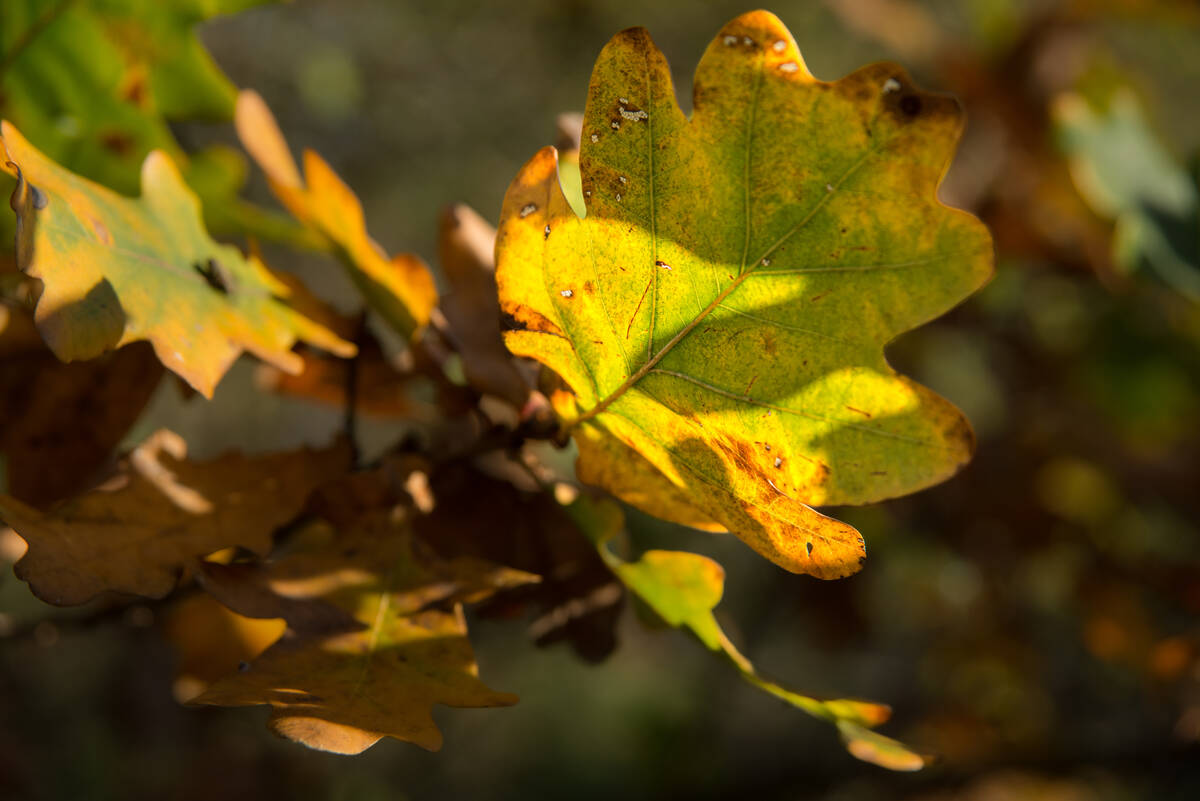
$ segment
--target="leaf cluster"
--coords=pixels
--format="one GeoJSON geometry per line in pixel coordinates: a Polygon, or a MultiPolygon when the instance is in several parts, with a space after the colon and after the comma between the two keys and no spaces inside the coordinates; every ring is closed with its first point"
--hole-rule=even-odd
{"type": "Polygon", "coordinates": [[[808,697],[765,677],[725,634],[714,613],[724,591],[724,571],[711,559],[678,550],[628,554],[622,502],[671,522],[736,536],[786,570],[832,580],[857,571],[866,551],[861,534],[812,507],[876,502],[944,481],[970,458],[974,435],[957,407],[889,367],[883,349],[894,337],[947,311],[990,277],[991,240],[977,219],[939,203],[936,193],[963,125],[956,100],[919,90],[898,66],[872,65],[831,84],[812,78],[788,30],[769,12],[745,13],[721,29],[699,62],[691,118],[679,109],[666,60],[643,29],[620,32],[598,56],[576,141],[536,153],[510,185],[496,229],[467,207],[446,210],[439,234],[444,295],[418,255],[388,255],[368,233],[360,200],[317,153],[304,152],[301,171],[264,101],[250,90],[235,95],[190,33],[203,13],[184,4],[22,2],[5,6],[5,29],[26,33],[3,48],[5,168],[13,178],[16,251],[4,351],[22,354],[7,383],[33,394],[13,412],[49,433],[83,404],[100,406],[91,438],[64,429],[57,448],[9,433],[2,440],[11,475],[0,516],[29,547],[15,570],[41,600],[62,606],[124,598],[179,599],[182,701],[222,706],[270,705],[273,731],[317,749],[357,754],[387,736],[438,749],[432,706],[493,707],[517,702],[480,680],[463,608],[476,604],[479,616],[531,614],[531,636],[542,645],[566,640],[585,660],[600,661],[616,646],[615,624],[627,598],[655,621],[688,633],[754,686],[836,727],[852,755],[896,770],[920,769],[926,758],[874,730],[890,713],[880,703],[808,697]],[[266,362],[263,388],[344,409],[346,435],[324,449],[191,461],[181,438],[164,430],[111,458],[166,370],[206,397],[244,351],[266,362]],[[203,179],[169,136],[168,119],[227,115],[291,221],[231,198],[203,179]],[[46,132],[43,91],[58,40],[105,42],[95,107],[79,107],[81,150],[46,132]],[[269,268],[252,239],[244,248],[214,239],[209,228],[307,245],[339,263],[362,295],[364,316],[338,315],[289,274],[269,268]],[[364,461],[356,437],[359,414],[419,424],[364,461]],[[573,470],[548,453],[571,443],[579,458],[573,470]],[[44,476],[67,453],[74,467],[59,479],[44,476]],[[121,144],[97,127],[120,121],[121,144]],[[140,195],[128,163],[131,152],[140,162],[140,195]]]}

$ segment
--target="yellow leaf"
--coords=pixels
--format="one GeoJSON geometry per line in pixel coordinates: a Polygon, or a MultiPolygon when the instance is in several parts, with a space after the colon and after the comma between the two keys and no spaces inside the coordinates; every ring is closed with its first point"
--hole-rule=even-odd
{"type": "Polygon", "coordinates": [[[709,46],[696,73],[694,113],[689,121],[677,105],[667,63],[643,29],[625,30],[604,47],[593,72],[583,127],[580,163],[586,218],[573,213],[556,178],[556,152],[544,148],[521,170],[505,197],[497,243],[497,278],[510,351],[539,360],[563,379],[571,391],[555,394],[556,407],[580,448],[579,474],[654,515],[730,529],[763,555],[789,570],[832,579],[855,572],[866,551],[857,530],[814,511],[810,505],[867,503],[912,492],[952,476],[970,457],[974,436],[958,408],[889,368],[882,348],[897,335],[946,311],[987,280],[993,263],[990,237],[976,218],[938,203],[936,191],[963,123],[955,100],[917,90],[900,68],[885,64],[864,68],[832,84],[810,76],[788,31],[768,12],[752,12],[729,23],[709,46]],[[638,479],[623,478],[633,455],[638,479]]]}
{"type": "Polygon", "coordinates": [[[213,242],[201,225],[197,200],[183,183],[175,166],[165,154],[156,150],[147,157],[142,167],[142,197],[127,198],[63,169],[31,146],[11,124],[2,122],[0,132],[7,159],[5,168],[19,180],[10,203],[18,218],[17,255],[19,268],[43,283],[35,317],[38,330],[57,357],[64,361],[93,358],[108,350],[139,340],[149,340],[161,362],[207,397],[235,359],[246,350],[288,372],[298,372],[302,362],[289,348],[300,338],[339,355],[353,355],[354,347],[283,303],[290,291],[254,257],[246,258],[235,248],[213,242]]]}
{"type": "Polygon", "coordinates": [[[303,179],[271,112],[257,93],[247,90],[238,96],[235,118],[238,134],[244,146],[266,174],[272,190],[287,209],[300,221],[325,236],[341,257],[350,275],[372,308],[403,336],[413,338],[429,320],[437,295],[432,276],[419,257],[404,252],[389,259],[367,233],[362,207],[358,198],[319,155],[310,150],[304,153],[304,175],[303,179]]]}

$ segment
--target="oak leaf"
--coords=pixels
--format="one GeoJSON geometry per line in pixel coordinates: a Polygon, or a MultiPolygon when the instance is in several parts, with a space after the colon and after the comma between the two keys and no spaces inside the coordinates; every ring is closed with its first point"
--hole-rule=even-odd
{"type": "Polygon", "coordinates": [[[616,627],[624,605],[624,591],[577,524],[549,493],[524,491],[513,484],[465,464],[448,464],[431,471],[429,487],[438,502],[431,512],[413,519],[415,533],[442,556],[467,555],[543,576],[541,582],[515,587],[497,595],[479,610],[480,616],[513,617],[532,612],[529,634],[539,647],[566,641],[581,658],[594,663],[605,660],[617,647],[616,627]]]}
{"type": "Polygon", "coordinates": [[[460,204],[446,208],[441,217],[439,227],[439,261],[451,291],[442,299],[442,307],[462,358],[464,371],[468,383],[479,390],[500,397],[521,408],[529,397],[530,389],[503,344],[500,329],[500,310],[496,295],[494,253],[495,229],[471,208],[460,204]]]}
{"type": "Polygon", "coordinates": [[[0,308],[0,453],[4,458],[8,492],[20,500],[40,508],[84,490],[111,459],[114,450],[145,408],[164,372],[149,345],[139,342],[93,360],[63,364],[48,350],[36,330],[31,315],[16,307],[0,308]]]}
{"type": "Polygon", "coordinates": [[[697,70],[691,119],[677,105],[666,61],[642,28],[622,32],[603,49],[593,72],[584,121],[580,162],[587,217],[576,217],[556,180],[556,152],[547,147],[528,162],[507,191],[499,229],[497,278],[510,351],[542,362],[567,383],[552,400],[580,449],[577,474],[649,512],[675,521],[728,528],[767,558],[792,571],[833,579],[856,572],[866,549],[854,528],[817,513],[809,505],[867,503],[907,493],[944,480],[964,465],[974,446],[970,427],[958,408],[889,368],[882,349],[895,336],[948,310],[987,280],[992,262],[989,234],[974,217],[939,204],[935,193],[963,124],[954,99],[917,90],[901,68],[885,64],[864,68],[832,84],[810,76],[789,33],[771,13],[753,11],[730,22],[709,46],[697,70]]]}
{"type": "Polygon", "coordinates": [[[136,199],[124,197],[65,170],[31,146],[12,125],[2,122],[0,133],[7,157],[6,168],[19,180],[10,202],[17,215],[17,262],[22,271],[43,283],[34,318],[49,348],[63,361],[93,358],[106,351],[137,340],[148,340],[162,363],[208,397],[223,374],[244,349],[290,373],[300,371],[300,358],[289,349],[300,338],[341,355],[352,355],[353,346],[283,303],[290,290],[255,257],[244,257],[236,248],[214,242],[201,225],[196,198],[183,183],[172,161],[162,152],[152,152],[143,164],[143,195],[136,199]]]}
{"type": "MultiPolygon", "coordinates": [[[[243,670],[212,685],[191,703],[223,706],[272,705],[270,727],[280,735],[316,749],[347,754],[359,753],[387,735],[437,751],[443,739],[431,715],[435,703],[457,707],[491,707],[515,704],[516,696],[491,690],[480,681],[459,601],[479,600],[498,589],[536,580],[535,576],[469,559],[442,561],[414,545],[407,524],[383,515],[368,515],[352,531],[340,533],[326,545],[284,557],[267,568],[269,588],[293,602],[305,598],[335,604],[359,620],[362,630],[332,634],[290,631],[243,670]]],[[[258,597],[252,614],[272,614],[258,597]]]]}
{"type": "Polygon", "coordinates": [[[273,116],[261,97],[253,91],[245,90],[238,95],[235,122],[241,143],[266,174],[271,188],[280,201],[298,220],[324,237],[341,259],[352,279],[373,309],[404,337],[414,338],[429,320],[438,296],[432,276],[420,257],[404,252],[388,259],[381,248],[367,233],[361,201],[318,154],[310,150],[304,152],[304,173],[302,177],[273,116]]]}
{"type": "Polygon", "coordinates": [[[851,699],[822,700],[796,692],[764,677],[728,638],[712,613],[724,593],[724,569],[709,557],[686,552],[648,550],[633,562],[619,558],[609,546],[623,526],[620,510],[613,505],[584,495],[567,508],[568,513],[592,539],[600,555],[626,587],[668,625],[688,631],[710,650],[724,656],[748,683],[808,713],[837,727],[848,750],[857,758],[895,770],[919,770],[928,760],[899,742],[871,730],[889,718],[891,710],[886,705],[851,699]]]}
{"type": "Polygon", "coordinates": [[[195,34],[196,25],[209,18],[261,4],[266,0],[106,0],[84,3],[37,0],[6,0],[0,7],[0,115],[16,122],[55,161],[68,162],[76,172],[121,192],[137,191],[139,165],[151,150],[162,149],[180,164],[188,164],[168,125],[169,121],[198,118],[227,120],[232,114],[237,90],[222,73],[195,34]]]}
{"type": "Polygon", "coordinates": [[[161,430],[131,452],[110,481],[43,514],[9,496],[0,495],[0,517],[29,544],[28,552],[13,568],[40,599],[58,605],[79,605],[106,591],[162,598],[175,587],[181,574],[199,558],[235,545],[263,555],[270,550],[274,530],[300,513],[311,490],[349,469],[349,449],[343,443],[321,451],[308,450],[257,457],[229,454],[207,462],[186,462],[186,444],[171,431],[161,430]]]}

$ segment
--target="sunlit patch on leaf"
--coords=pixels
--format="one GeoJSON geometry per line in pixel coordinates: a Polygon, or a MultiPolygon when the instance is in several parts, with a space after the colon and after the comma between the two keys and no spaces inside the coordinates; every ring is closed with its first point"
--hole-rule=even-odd
{"type": "Polygon", "coordinates": [[[17,215],[17,258],[20,269],[43,284],[34,319],[47,345],[63,361],[90,358],[136,340],[148,340],[162,363],[208,397],[236,357],[245,350],[292,373],[302,365],[290,348],[300,339],[342,355],[352,355],[353,346],[286,305],[289,288],[274,277],[256,257],[245,257],[235,247],[215,243],[201,225],[196,197],[187,189],[170,159],[161,152],[150,153],[143,166],[143,195],[136,199],[124,197],[71,173],[43,156],[5,121],[0,127],[9,172],[19,180],[10,202],[17,215]]]}
{"type": "Polygon", "coordinates": [[[349,449],[341,444],[322,451],[309,450],[258,457],[229,454],[208,462],[187,462],[185,443],[171,431],[161,430],[131,452],[111,478],[99,487],[42,513],[8,496],[0,496],[0,517],[29,543],[29,550],[14,569],[40,599],[58,605],[81,604],[106,591],[160,598],[168,594],[197,558],[234,545],[263,555],[271,548],[273,531],[299,513],[312,489],[344,472],[349,466],[349,449]]]}
{"type": "Polygon", "coordinates": [[[514,705],[517,696],[488,689],[479,679],[460,602],[481,600],[497,590],[537,580],[536,576],[470,559],[441,560],[414,544],[406,523],[386,513],[361,517],[351,530],[338,532],[324,544],[286,556],[268,565],[258,580],[260,587],[275,594],[279,602],[272,610],[264,593],[256,591],[252,598],[223,587],[217,596],[237,610],[259,616],[283,616],[305,600],[335,605],[357,621],[359,630],[331,634],[293,629],[245,668],[211,686],[192,703],[223,706],[272,705],[271,728],[281,735],[312,748],[346,754],[359,753],[387,735],[434,751],[440,748],[443,738],[432,717],[432,706],[487,707],[514,705]]]}
{"type": "Polygon", "coordinates": [[[497,276],[509,350],[538,360],[559,375],[571,391],[555,394],[556,407],[580,448],[579,475],[655,515],[732,531],[766,557],[789,570],[832,579],[855,572],[866,551],[857,530],[814,511],[810,505],[867,503],[912,492],[952,476],[970,457],[974,436],[959,409],[889,368],[882,347],[899,334],[943,313],[985,282],[991,271],[991,239],[976,218],[938,203],[936,192],[963,124],[954,99],[917,90],[901,68],[885,64],[867,67],[831,84],[810,76],[788,31],[769,12],[753,12],[730,22],[710,44],[696,73],[694,112],[690,120],[679,110],[666,61],[643,29],[625,30],[604,48],[592,73],[579,162],[586,218],[577,217],[560,188],[553,148],[531,158],[507,191],[499,230],[497,276]],[[644,481],[622,478],[632,456],[644,481]]]}
{"type": "Polygon", "coordinates": [[[257,93],[247,90],[239,94],[235,119],[239,136],[243,144],[266,174],[272,190],[287,209],[300,221],[325,237],[341,258],[349,273],[371,307],[405,338],[414,337],[428,322],[437,297],[432,275],[419,257],[403,252],[389,259],[367,233],[362,206],[358,198],[317,153],[305,150],[303,178],[269,109],[257,93]]]}

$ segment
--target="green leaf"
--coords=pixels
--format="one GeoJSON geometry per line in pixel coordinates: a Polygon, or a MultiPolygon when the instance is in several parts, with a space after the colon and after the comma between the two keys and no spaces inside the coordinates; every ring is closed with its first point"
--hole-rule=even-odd
{"type": "Polygon", "coordinates": [[[713,613],[724,592],[724,569],[712,559],[693,553],[658,550],[645,551],[635,562],[625,561],[611,552],[609,545],[624,525],[618,508],[609,502],[597,501],[583,495],[566,509],[574,521],[594,542],[601,556],[625,585],[668,625],[688,631],[710,650],[726,657],[748,683],[818,718],[836,724],[849,751],[858,758],[894,770],[919,770],[928,760],[900,743],[870,730],[888,719],[891,709],[881,704],[851,699],[820,700],[788,689],[763,677],[749,660],[739,652],[723,631],[713,613]]]}
{"type": "Polygon", "coordinates": [[[970,427],[958,408],[889,368],[882,349],[894,337],[947,311],[988,279],[993,265],[991,239],[976,218],[938,203],[936,192],[963,124],[956,100],[916,90],[903,70],[889,64],[866,67],[832,84],[811,78],[787,29],[769,12],[751,12],[729,23],[709,46],[696,73],[694,113],[689,121],[677,104],[666,61],[643,29],[625,30],[604,47],[593,72],[584,120],[580,166],[587,217],[576,217],[558,184],[554,149],[540,151],[513,181],[504,202],[497,246],[497,277],[510,350],[541,361],[567,384],[552,400],[580,449],[578,475],[652,514],[680,522],[728,528],[769,559],[789,570],[831,579],[856,572],[865,550],[854,528],[816,513],[809,505],[866,503],[909,493],[948,478],[968,460],[974,443],[970,427]]]}
{"type": "Polygon", "coordinates": [[[1173,158],[1156,136],[1135,96],[1127,89],[1116,89],[1107,100],[1106,108],[1096,109],[1080,94],[1061,95],[1052,106],[1059,145],[1068,157],[1072,179],[1080,193],[1097,214],[1116,221],[1113,245],[1116,262],[1129,271],[1145,265],[1186,296],[1200,301],[1200,174],[1193,175],[1173,158]]]}
{"type": "Polygon", "coordinates": [[[236,11],[263,1],[162,0],[6,0],[0,7],[0,115],[15,122],[55,160],[96,181],[126,193],[136,192],[140,162],[152,149],[163,149],[178,160],[182,154],[166,122],[186,118],[227,119],[232,115],[236,91],[195,37],[196,24],[215,15],[236,11]]]}
{"type": "Polygon", "coordinates": [[[207,397],[237,356],[246,350],[288,372],[299,372],[303,361],[289,349],[301,339],[340,355],[353,355],[354,347],[282,302],[292,292],[256,258],[211,240],[200,223],[198,204],[167,155],[157,151],[148,156],[143,167],[143,196],[136,199],[126,198],[63,169],[30,145],[11,124],[0,123],[0,141],[7,155],[6,169],[19,180],[10,203],[17,214],[17,262],[25,273],[43,282],[35,313],[37,328],[52,351],[62,360],[88,359],[132,341],[149,340],[161,362],[207,397]]]}

